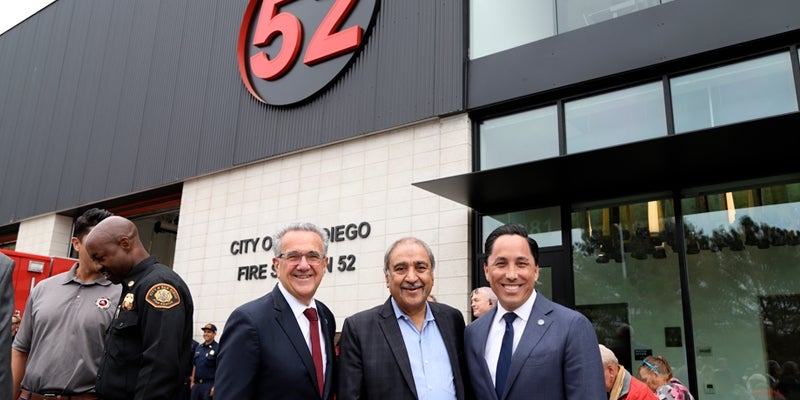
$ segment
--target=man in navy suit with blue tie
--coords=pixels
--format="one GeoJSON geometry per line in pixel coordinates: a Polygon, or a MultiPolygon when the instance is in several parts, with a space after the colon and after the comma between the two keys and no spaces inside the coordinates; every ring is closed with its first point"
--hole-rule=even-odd
{"type": "Polygon", "coordinates": [[[580,313],[553,302],[533,290],[539,275],[539,247],[522,225],[510,224],[497,228],[486,240],[484,270],[486,278],[498,298],[498,305],[465,328],[465,353],[471,381],[477,398],[487,400],[541,399],[546,400],[607,400],[602,362],[597,348],[598,344],[595,332],[589,320],[580,313]]]}
{"type": "Polygon", "coordinates": [[[336,328],[333,313],[322,303],[313,298],[326,269],[327,261],[328,235],[314,224],[302,223],[289,225],[275,235],[273,263],[276,267],[279,282],[271,292],[234,310],[226,322],[225,334],[221,337],[214,388],[214,400],[260,400],[283,399],[288,400],[321,399],[328,400],[333,398],[334,367],[335,361],[333,339],[336,328]]]}

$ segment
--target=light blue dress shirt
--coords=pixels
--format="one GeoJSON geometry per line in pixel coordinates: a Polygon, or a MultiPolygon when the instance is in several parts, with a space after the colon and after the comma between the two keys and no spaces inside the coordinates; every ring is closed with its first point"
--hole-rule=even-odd
{"type": "Polygon", "coordinates": [[[420,400],[451,400],[456,399],[456,395],[452,368],[445,344],[429,306],[427,306],[425,320],[421,331],[419,331],[411,319],[399,309],[395,301],[391,299],[392,304],[406,347],[415,383],[417,393],[420,400]]]}

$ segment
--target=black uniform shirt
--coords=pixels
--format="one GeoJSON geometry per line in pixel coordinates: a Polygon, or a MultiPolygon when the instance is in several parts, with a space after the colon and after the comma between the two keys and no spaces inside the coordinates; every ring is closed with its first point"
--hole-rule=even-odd
{"type": "Polygon", "coordinates": [[[194,355],[195,379],[197,383],[199,379],[206,380],[213,380],[215,376],[217,355],[219,351],[219,346],[217,341],[212,341],[212,343],[208,345],[201,343],[196,347],[194,355]]]}
{"type": "Polygon", "coordinates": [[[108,330],[104,353],[98,373],[96,390],[99,398],[111,400],[120,399],[175,399],[187,373],[186,366],[191,364],[193,303],[188,287],[179,275],[151,256],[139,263],[122,281],[122,292],[116,314],[108,330]]]}

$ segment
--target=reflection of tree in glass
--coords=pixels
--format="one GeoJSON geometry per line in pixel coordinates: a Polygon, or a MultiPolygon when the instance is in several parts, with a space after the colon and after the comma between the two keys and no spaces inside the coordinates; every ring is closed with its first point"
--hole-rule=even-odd
{"type": "MultiPolygon", "coordinates": [[[[684,223],[684,238],[686,245],[687,254],[697,254],[702,250],[718,252],[726,248],[735,251],[745,250],[745,245],[765,249],[773,246],[796,245],[800,244],[800,231],[769,226],[765,223],[757,224],[750,216],[742,216],[739,221],[738,225],[727,228],[721,226],[708,235],[702,229],[696,230],[690,222],[684,223]]],[[[573,249],[585,256],[597,255],[597,263],[605,263],[611,261],[621,262],[623,252],[630,253],[633,258],[646,259],[648,255],[654,255],[661,246],[666,245],[676,252],[675,231],[675,222],[666,220],[664,231],[652,233],[645,227],[637,226],[633,228],[633,236],[627,229],[620,229],[620,224],[611,224],[609,235],[602,235],[597,230],[590,235],[587,229],[581,229],[581,238],[573,244],[573,249]]]]}
{"type": "MultiPolygon", "coordinates": [[[[732,224],[725,222],[714,228],[702,214],[686,216],[684,220],[682,242],[675,237],[679,232],[674,221],[664,219],[660,232],[650,232],[646,227],[635,224],[619,224],[614,212],[609,212],[612,223],[605,226],[595,223],[581,230],[573,245],[573,259],[576,304],[610,304],[624,302],[629,305],[629,319],[633,322],[657,320],[665,310],[679,310],[681,306],[678,261],[679,243],[685,246],[689,283],[688,292],[692,302],[693,335],[697,344],[707,345],[714,350],[713,356],[734,357],[730,373],[738,381],[742,376],[766,372],[766,361],[771,358],[783,362],[790,357],[800,361],[800,299],[795,303],[771,299],[775,296],[799,296],[800,289],[800,250],[793,246],[800,244],[800,234],[795,220],[763,222],[752,215],[739,216],[732,224]],[[772,312],[764,312],[764,298],[770,298],[772,312]]],[[[639,325],[641,338],[649,338],[658,333],[645,324],[639,325]]],[[[599,337],[609,337],[611,333],[601,330],[599,337]]],[[[717,393],[726,393],[716,383],[717,393]]]]}
{"type": "Polygon", "coordinates": [[[781,362],[800,359],[800,350],[798,344],[800,340],[800,295],[795,294],[791,295],[782,295],[764,296],[759,298],[760,306],[764,329],[765,340],[767,344],[767,350],[770,358],[781,362]]]}

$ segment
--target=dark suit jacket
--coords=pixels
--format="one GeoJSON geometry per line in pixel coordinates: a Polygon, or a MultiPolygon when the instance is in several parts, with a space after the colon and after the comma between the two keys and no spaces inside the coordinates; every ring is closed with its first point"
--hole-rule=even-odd
{"type": "Polygon", "coordinates": [[[0,399],[8,398],[12,398],[12,379],[10,363],[11,351],[11,332],[10,323],[14,308],[14,294],[12,282],[14,266],[14,261],[0,252],[0,351],[0,383],[0,399]]]}
{"type": "MultiPolygon", "coordinates": [[[[588,319],[580,313],[553,302],[538,293],[521,339],[513,354],[503,399],[586,400],[607,400],[602,362],[594,329],[588,319]]],[[[495,307],[469,325],[465,331],[465,349],[470,378],[477,398],[483,400],[497,400],[492,378],[484,356],[489,329],[498,308],[495,307]]]]}
{"type": "Polygon", "coordinates": [[[323,303],[316,301],[327,357],[324,394],[320,396],[311,353],[288,303],[276,285],[272,292],[235,309],[228,319],[221,337],[214,387],[215,400],[279,399],[292,400],[315,399],[333,399],[335,376],[335,359],[333,339],[336,328],[333,314],[323,303]]]}
{"type": "MultiPolygon", "coordinates": [[[[337,400],[376,399],[374,400],[414,399],[418,398],[410,363],[401,331],[389,298],[384,304],[351,316],[345,320],[340,341],[339,367],[337,371],[339,375],[337,400]]],[[[471,398],[471,391],[465,382],[466,370],[463,354],[463,334],[465,325],[462,313],[455,308],[439,303],[428,303],[444,341],[450,359],[457,399],[471,398]]]]}

